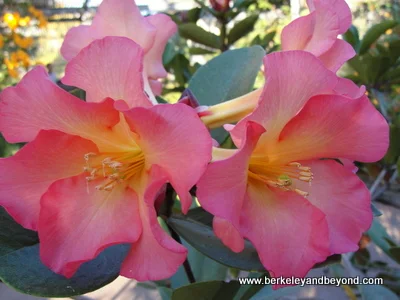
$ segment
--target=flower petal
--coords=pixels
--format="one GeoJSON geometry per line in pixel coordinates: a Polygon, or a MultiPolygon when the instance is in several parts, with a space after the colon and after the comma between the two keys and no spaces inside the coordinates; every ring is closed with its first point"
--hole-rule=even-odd
{"type": "Polygon", "coordinates": [[[319,158],[345,158],[365,162],[373,162],[381,159],[387,150],[389,141],[389,132],[388,125],[385,119],[374,107],[366,96],[357,99],[353,99],[335,95],[323,95],[312,98],[298,115],[289,122],[280,135],[280,141],[270,153],[270,160],[282,159],[282,163],[286,161],[295,161],[319,158]]]}
{"type": "Polygon", "coordinates": [[[320,5],[321,8],[328,7],[331,9],[335,12],[339,19],[339,34],[345,33],[350,26],[351,26],[352,20],[352,16],[350,8],[346,2],[347,1],[341,0],[307,0],[307,4],[311,12],[312,11],[317,10],[320,5]]]}
{"type": "Polygon", "coordinates": [[[277,139],[280,132],[287,122],[297,114],[309,99],[313,96],[331,91],[337,83],[337,78],[335,74],[325,68],[319,60],[313,55],[304,51],[286,51],[282,52],[277,52],[267,55],[264,60],[266,82],[258,105],[252,114],[240,121],[231,132],[232,137],[238,146],[245,133],[245,125],[248,120],[254,121],[264,126],[268,130],[261,139],[277,139]]]}
{"type": "Polygon", "coordinates": [[[308,161],[301,164],[311,167],[314,177],[311,187],[306,183],[298,181],[295,183],[298,188],[309,192],[307,200],[317,207],[325,214],[329,229],[330,245],[331,253],[340,253],[355,252],[358,248],[358,243],[363,233],[368,230],[372,222],[373,217],[371,209],[370,193],[364,183],[349,169],[333,160],[308,161]]]}
{"type": "Polygon", "coordinates": [[[172,184],[179,195],[182,203],[184,213],[189,209],[192,199],[189,193],[190,188],[197,183],[198,180],[205,170],[211,158],[212,141],[208,131],[204,125],[199,119],[195,110],[184,104],[168,104],[164,105],[157,105],[149,109],[141,108],[134,108],[129,111],[124,112],[128,124],[133,132],[135,132],[139,135],[138,143],[145,155],[148,166],[155,164],[161,167],[168,175],[168,180],[172,184]]]}
{"type": "Polygon", "coordinates": [[[87,27],[81,27],[75,28],[68,32],[62,46],[61,52],[65,59],[69,60],[76,56],[82,48],[86,47],[89,43],[95,39],[100,39],[107,36],[120,36],[129,38],[133,40],[143,48],[146,53],[153,44],[156,31],[154,27],[141,14],[139,9],[133,0],[122,0],[118,1],[108,0],[104,0],[100,5],[94,18],[91,26],[87,27]],[[85,35],[89,38],[84,39],[85,35]]]}
{"type": "Polygon", "coordinates": [[[102,179],[90,183],[88,193],[85,175],[82,175],[58,181],[51,185],[47,193],[42,196],[39,223],[40,255],[43,263],[55,272],[68,278],[72,277],[81,264],[96,257],[105,248],[112,245],[122,243],[132,243],[138,240],[142,231],[137,197],[134,191],[121,185],[116,187],[111,191],[99,191],[94,188],[102,179]]]}
{"type": "Polygon", "coordinates": [[[247,184],[248,163],[252,152],[256,145],[260,136],[265,130],[261,125],[250,121],[247,125],[246,139],[241,149],[237,150],[233,155],[225,159],[211,163],[197,184],[197,196],[200,203],[203,208],[218,218],[214,220],[214,229],[217,236],[221,238],[225,245],[237,252],[243,250],[238,247],[238,240],[236,231],[233,229],[238,229],[240,216],[247,184]],[[228,222],[235,228],[230,229],[228,222]]]}
{"type": "Polygon", "coordinates": [[[304,277],[314,264],[325,260],[329,253],[329,241],[328,226],[324,215],[320,210],[313,206],[304,198],[294,193],[277,190],[272,191],[265,185],[251,180],[248,186],[247,196],[244,203],[241,221],[241,233],[253,243],[263,264],[273,277],[288,276],[304,277]]]}
{"type": "Polygon", "coordinates": [[[102,102],[105,98],[109,97],[115,100],[123,100],[131,107],[139,106],[148,107],[152,106],[151,102],[144,92],[143,75],[143,51],[140,46],[128,38],[120,37],[107,37],[95,41],[85,48],[74,58],[67,64],[66,69],[65,76],[62,80],[63,84],[79,87],[86,91],[86,102],[102,102]]]}
{"type": "Polygon", "coordinates": [[[81,49],[88,45],[97,38],[93,35],[94,33],[91,26],[85,25],[81,25],[76,27],[71,28],[67,33],[65,37],[62,45],[60,51],[65,60],[69,61],[77,55],[81,49]]]}
{"type": "Polygon", "coordinates": [[[120,275],[141,281],[165,279],[173,275],[184,261],[187,255],[187,251],[183,246],[172,239],[167,233],[163,231],[158,222],[156,213],[154,207],[154,202],[157,194],[168,179],[168,175],[164,173],[162,169],[155,165],[151,169],[147,187],[144,195],[139,194],[139,198],[140,213],[143,230],[141,237],[132,247],[122,265],[120,275]]]}
{"type": "Polygon", "coordinates": [[[327,68],[334,72],[338,71],[341,66],[347,61],[356,55],[355,51],[351,45],[345,41],[337,38],[335,42],[330,49],[319,56],[319,58],[327,68]]]}
{"type": "Polygon", "coordinates": [[[93,152],[97,150],[96,146],[91,142],[76,136],[72,136],[56,131],[41,131],[38,135],[35,140],[25,146],[11,158],[0,159],[0,205],[4,207],[17,222],[29,229],[36,230],[39,216],[40,206],[40,198],[54,181],[76,175],[82,173],[85,162],[84,157],[85,153],[93,152]]]}
{"type": "Polygon", "coordinates": [[[282,38],[282,48],[284,51],[291,50],[302,50],[310,52],[316,56],[318,56],[329,50],[335,42],[339,33],[338,17],[332,9],[324,6],[321,6],[315,11],[306,16],[301,17],[288,24],[282,31],[281,40],[282,38]]]}
{"type": "Polygon", "coordinates": [[[33,140],[40,130],[58,130],[69,134],[76,135],[89,139],[100,138],[110,131],[109,128],[116,124],[119,119],[118,111],[113,109],[113,101],[109,100],[99,104],[95,103],[86,103],[73,96],[60,88],[51,81],[43,67],[36,67],[25,75],[17,86],[7,88],[0,94],[0,130],[8,142],[14,143],[19,142],[25,142],[33,140]]]}
{"type": "Polygon", "coordinates": [[[167,76],[167,72],[164,68],[162,61],[163,52],[169,38],[176,33],[177,29],[176,24],[172,21],[170,17],[164,14],[157,14],[145,18],[157,29],[154,43],[150,50],[146,53],[145,58],[146,75],[151,78],[154,79],[162,78],[167,76]]]}
{"type": "Polygon", "coordinates": [[[338,82],[333,91],[333,95],[334,94],[340,95],[355,99],[362,97],[365,94],[366,90],[365,86],[358,87],[354,82],[348,79],[344,78],[338,78],[338,82]]]}

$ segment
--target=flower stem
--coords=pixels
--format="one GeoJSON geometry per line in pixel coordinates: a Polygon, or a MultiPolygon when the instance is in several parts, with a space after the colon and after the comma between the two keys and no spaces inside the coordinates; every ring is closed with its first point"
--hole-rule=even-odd
{"type": "MultiPolygon", "coordinates": [[[[195,278],[189,262],[188,259],[187,257],[183,264],[184,269],[188,279],[190,283],[196,283],[195,278]]],[[[179,243],[182,244],[180,237],[174,230],[171,226],[167,224],[169,230],[173,239],[179,243]]]]}

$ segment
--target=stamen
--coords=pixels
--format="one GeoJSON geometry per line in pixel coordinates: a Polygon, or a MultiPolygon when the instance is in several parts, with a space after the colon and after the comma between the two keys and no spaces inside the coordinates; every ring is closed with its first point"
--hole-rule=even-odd
{"type": "Polygon", "coordinates": [[[300,195],[304,197],[306,197],[310,194],[307,192],[303,191],[299,189],[294,189],[295,192],[300,195]]]}

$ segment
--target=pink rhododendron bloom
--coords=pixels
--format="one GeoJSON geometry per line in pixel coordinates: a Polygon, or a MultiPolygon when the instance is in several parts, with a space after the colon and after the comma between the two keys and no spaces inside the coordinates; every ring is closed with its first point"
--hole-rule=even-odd
{"type": "Polygon", "coordinates": [[[356,54],[352,46],[345,41],[337,38],[338,34],[344,34],[351,25],[352,18],[350,9],[344,0],[306,0],[310,10],[310,14],[294,20],[283,29],[281,37],[282,41],[282,50],[304,50],[310,52],[319,58],[327,68],[335,72],[348,60],[356,54]]]}
{"type": "Polygon", "coordinates": [[[264,61],[266,82],[255,110],[234,127],[230,126],[230,132],[238,150],[214,149],[213,161],[197,185],[197,195],[202,207],[214,215],[213,227],[217,236],[233,251],[240,252],[244,246],[244,238],[250,240],[257,250],[262,263],[273,277],[305,276],[313,265],[326,259],[330,254],[357,251],[359,238],[370,226],[372,219],[369,191],[364,184],[354,173],[353,161],[372,162],[381,159],[388,147],[388,124],[363,93],[355,99],[331,93],[338,84],[338,79],[334,73],[325,68],[316,57],[306,51],[286,51],[267,55],[264,61]],[[341,158],[345,164],[338,163],[334,158],[341,158]]]}
{"type": "Polygon", "coordinates": [[[150,95],[151,89],[155,95],[161,94],[161,84],[156,80],[167,76],[167,73],[162,64],[162,57],[165,46],[168,40],[176,32],[177,27],[170,17],[164,14],[158,14],[146,17],[142,16],[134,0],[104,0],[99,7],[91,25],[80,25],[69,30],[62,45],[61,52],[64,58],[68,61],[77,55],[81,49],[87,46],[94,40],[103,38],[107,36],[117,36],[126,37],[133,40],[143,48],[145,53],[144,64],[145,88],[150,95]]]}
{"type": "Polygon", "coordinates": [[[128,243],[132,245],[121,269],[121,275],[139,280],[156,280],[171,276],[185,260],[187,251],[183,246],[175,242],[158,224],[154,203],[157,193],[169,181],[180,196],[185,211],[189,208],[191,201],[189,190],[198,180],[211,158],[211,137],[193,109],[184,104],[152,106],[143,92],[142,68],[143,50],[130,39],[117,37],[108,37],[94,42],[79,54],[67,70],[66,78],[76,76],[87,90],[90,102],[84,102],[61,89],[53,83],[41,66],[30,70],[17,86],[5,89],[0,96],[0,130],[8,142],[29,142],[15,156],[0,160],[0,204],[24,227],[38,231],[40,240],[40,253],[43,263],[57,273],[70,278],[82,263],[92,259],[108,246],[121,243],[128,243]],[[126,84],[122,89],[113,85],[114,80],[126,84]],[[102,63],[104,57],[108,57],[109,63],[102,63]],[[90,61],[82,60],[90,53],[90,61]],[[133,108],[128,110],[127,103],[133,108]]]}

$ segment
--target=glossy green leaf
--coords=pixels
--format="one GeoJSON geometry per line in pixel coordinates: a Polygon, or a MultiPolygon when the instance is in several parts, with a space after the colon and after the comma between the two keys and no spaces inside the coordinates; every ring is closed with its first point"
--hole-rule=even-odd
{"type": "Polygon", "coordinates": [[[188,21],[192,23],[196,23],[200,17],[202,9],[197,7],[198,8],[189,9],[191,10],[187,11],[187,17],[188,21]]]}
{"type": "Polygon", "coordinates": [[[272,31],[268,33],[267,33],[262,40],[261,46],[265,48],[267,48],[270,42],[273,41],[274,38],[276,34],[276,31],[272,31]]]}
{"type": "Polygon", "coordinates": [[[381,285],[359,285],[358,287],[361,293],[361,299],[364,300],[375,300],[379,299],[386,300],[397,300],[399,299],[397,295],[393,292],[387,288],[381,285]]]}
{"type": "Polygon", "coordinates": [[[171,288],[163,287],[157,287],[158,290],[161,298],[163,300],[170,300],[172,297],[173,290],[171,288]]]}
{"type": "Polygon", "coordinates": [[[186,23],[188,24],[183,24],[179,26],[179,34],[183,37],[187,39],[189,39],[197,43],[217,49],[220,49],[221,45],[221,39],[216,35],[210,32],[209,32],[198,26],[194,23],[186,23]]]}
{"type": "Polygon", "coordinates": [[[233,28],[230,31],[228,35],[228,43],[231,44],[235,43],[236,41],[245,36],[253,30],[256,23],[258,19],[258,15],[254,15],[247,17],[244,19],[235,24],[233,28]]]}
{"type": "Polygon", "coordinates": [[[211,50],[203,48],[197,47],[193,47],[189,49],[189,53],[193,55],[200,55],[211,54],[215,54],[215,52],[211,50]]]}
{"type": "Polygon", "coordinates": [[[382,215],[382,212],[372,203],[371,202],[371,207],[373,214],[374,217],[378,217],[382,215]]]}
{"type": "MultiPolygon", "coordinates": [[[[256,77],[260,69],[265,52],[260,46],[253,46],[253,47],[227,51],[211,60],[206,64],[198,69],[191,79],[188,87],[195,96],[201,105],[211,106],[222,102],[236,98],[252,91],[256,77]]],[[[227,138],[228,133],[221,128],[211,134],[220,144],[227,138]]]]}
{"type": "Polygon", "coordinates": [[[400,263],[400,261],[398,255],[398,250],[395,249],[399,247],[398,246],[392,239],[389,235],[386,230],[379,221],[378,219],[374,219],[371,227],[368,231],[367,233],[373,242],[394,260],[400,263]]]}
{"type": "Polygon", "coordinates": [[[388,250],[392,258],[395,260],[399,263],[400,263],[400,247],[390,247],[392,248],[388,248],[390,249],[388,250]]]}
{"type": "Polygon", "coordinates": [[[397,161],[400,156],[400,127],[397,126],[391,123],[390,127],[390,131],[389,148],[384,158],[385,163],[389,164],[393,164],[397,162],[397,161]]]}
{"type": "Polygon", "coordinates": [[[13,288],[23,293],[43,297],[67,297],[84,294],[98,289],[111,282],[118,277],[121,263],[129,248],[129,245],[119,245],[110,247],[105,250],[95,259],[84,264],[72,278],[68,279],[60,275],[54,273],[41,263],[39,256],[39,247],[37,233],[23,228],[18,224],[1,208],[0,211],[0,276],[1,281],[13,288]]]}
{"type": "Polygon", "coordinates": [[[375,25],[368,29],[368,30],[361,41],[359,50],[359,54],[363,54],[367,52],[370,47],[380,36],[386,32],[386,30],[390,29],[394,27],[398,24],[396,21],[392,20],[385,20],[375,25]]]}
{"type": "Polygon", "coordinates": [[[71,89],[70,93],[78,98],[82,100],[86,100],[86,92],[83,90],[79,88],[76,88],[72,90],[71,89]]]}
{"type": "Polygon", "coordinates": [[[168,65],[179,52],[175,49],[175,44],[170,41],[168,41],[164,50],[162,59],[163,63],[163,65],[168,65]]]}
{"type": "Polygon", "coordinates": [[[360,42],[358,29],[353,25],[351,25],[351,26],[345,34],[344,32],[343,38],[350,44],[351,44],[356,51],[359,47],[360,42]]]}
{"type": "MultiPolygon", "coordinates": [[[[205,211],[200,207],[190,210],[186,216],[180,215],[174,215],[167,221],[180,236],[181,236],[193,247],[205,255],[218,262],[224,265],[242,270],[255,271],[265,273],[267,272],[260,261],[256,250],[250,242],[246,240],[244,249],[241,253],[236,253],[227,248],[214,233],[212,227],[212,215],[205,211]]],[[[340,255],[332,255],[324,262],[315,265],[314,267],[316,268],[339,262],[341,257],[340,255]]]]}
{"type": "Polygon", "coordinates": [[[223,281],[210,281],[208,282],[196,283],[189,285],[185,286],[175,290],[172,295],[172,300],[183,300],[194,299],[209,300],[232,299],[240,288],[239,282],[235,281],[231,281],[227,283],[223,281]]]}

